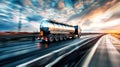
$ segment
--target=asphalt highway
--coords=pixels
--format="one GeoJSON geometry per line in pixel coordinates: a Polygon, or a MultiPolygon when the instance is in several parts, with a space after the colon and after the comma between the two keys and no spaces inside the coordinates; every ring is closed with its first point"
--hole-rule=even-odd
{"type": "Polygon", "coordinates": [[[16,42],[12,42],[2,43],[1,42],[2,46],[0,46],[0,66],[5,67],[16,67],[14,66],[20,67],[27,66],[31,66],[31,67],[35,65],[41,66],[51,66],[55,64],[57,60],[55,59],[60,59],[61,56],[61,59],[65,56],[71,53],[79,47],[83,46],[84,45],[88,46],[85,44],[91,41],[95,41],[94,40],[102,35],[98,34],[95,34],[97,35],[86,35],[79,37],[81,38],[76,39],[72,39],[64,41],[57,42],[51,43],[40,43],[42,42],[37,40],[35,41],[28,41],[16,42]],[[2,45],[6,44],[5,45],[5,46],[2,45]],[[39,62],[39,65],[38,64],[39,62]]]}
{"type": "Polygon", "coordinates": [[[101,37],[93,47],[94,48],[90,48],[92,49],[84,56],[84,60],[83,58],[81,62],[80,60],[76,66],[77,67],[120,67],[120,40],[114,37],[109,34],[107,35],[105,35],[101,37]]]}

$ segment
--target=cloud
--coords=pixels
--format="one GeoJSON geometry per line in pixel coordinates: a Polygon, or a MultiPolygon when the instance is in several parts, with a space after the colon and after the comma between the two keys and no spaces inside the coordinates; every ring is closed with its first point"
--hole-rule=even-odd
{"type": "Polygon", "coordinates": [[[82,25],[86,26],[90,26],[90,25],[92,22],[88,19],[86,19],[84,23],[82,25]]]}
{"type": "Polygon", "coordinates": [[[112,26],[108,28],[104,28],[103,30],[120,30],[120,24],[117,25],[113,26],[112,26]]]}
{"type": "Polygon", "coordinates": [[[58,21],[59,22],[68,24],[73,25],[78,25],[83,27],[84,29],[87,28],[90,30],[99,30],[105,27],[101,27],[101,25],[106,23],[107,23],[106,25],[110,23],[112,23],[107,21],[110,21],[115,20],[115,19],[120,17],[119,13],[120,11],[116,12],[112,10],[119,10],[114,8],[118,7],[118,5],[114,5],[120,0],[84,0],[84,3],[83,0],[4,0],[6,1],[1,0],[0,2],[0,19],[1,19],[8,22],[6,23],[1,23],[2,27],[0,30],[4,30],[7,28],[5,28],[6,26],[10,27],[10,30],[17,30],[17,26],[20,19],[22,22],[22,30],[25,31],[25,30],[29,31],[29,29],[32,29],[34,32],[38,28],[39,28],[39,21],[44,18],[46,18],[58,21]],[[8,25],[10,24],[16,25],[14,26],[8,25]],[[4,7],[2,6],[1,5],[4,5],[4,7]],[[96,26],[96,27],[94,26],[95,24],[96,26]],[[21,14],[21,18],[20,16],[21,14]]]}
{"type": "Polygon", "coordinates": [[[23,5],[24,0],[12,0],[8,1],[14,4],[17,4],[23,6],[24,4],[23,5]]]}
{"type": "MultiPolygon", "coordinates": [[[[82,4],[81,8],[78,13],[73,15],[69,18],[68,19],[67,21],[72,21],[70,20],[78,19],[89,14],[90,12],[91,14],[91,10],[92,11],[101,6],[102,5],[97,5],[100,3],[98,2],[94,2],[90,4],[86,6],[86,7],[82,4]],[[88,7],[90,8],[87,8],[88,7]]],[[[103,3],[104,5],[104,2],[103,3]]]]}
{"type": "Polygon", "coordinates": [[[117,19],[120,18],[120,12],[118,12],[116,13],[109,18],[113,19],[117,19]]]}
{"type": "MultiPolygon", "coordinates": [[[[110,26],[116,24],[111,22],[106,22],[111,19],[115,19],[117,16],[119,19],[119,14],[118,14],[120,11],[117,10],[120,9],[119,7],[118,9],[118,5],[116,5],[118,2],[118,0],[111,0],[107,1],[103,0],[105,1],[100,0],[102,1],[97,2],[99,1],[93,3],[90,7],[89,5],[89,8],[83,9],[84,10],[80,13],[75,14],[71,16],[68,20],[69,21],[73,21],[73,20],[77,21],[73,23],[77,23],[82,25],[82,29],[87,30],[96,30],[94,29],[99,30],[100,30],[107,27],[109,28],[110,26]]],[[[118,24],[120,23],[115,23],[118,24]]]]}
{"type": "Polygon", "coordinates": [[[4,21],[0,20],[0,31],[12,31],[17,30],[17,24],[16,24],[12,22],[4,21]]]}
{"type": "Polygon", "coordinates": [[[112,7],[112,8],[108,11],[112,13],[110,13],[111,15],[107,20],[107,21],[116,20],[114,19],[119,19],[120,17],[120,5],[119,7],[120,3],[119,1],[117,4],[112,7]]]}
{"type": "MultiPolygon", "coordinates": [[[[119,1],[117,0],[99,0],[101,1],[94,2],[90,4],[87,6],[89,8],[81,8],[81,12],[78,13],[71,16],[68,20],[69,21],[79,19],[83,17],[87,17],[96,16],[96,15],[101,13],[102,14],[110,8],[112,7],[110,6],[115,6],[113,5],[119,1]]],[[[84,7],[84,6],[83,5],[83,7],[84,7]]]]}
{"type": "Polygon", "coordinates": [[[27,20],[30,21],[39,21],[43,19],[43,17],[38,15],[34,15],[30,16],[27,16],[27,20]]]}

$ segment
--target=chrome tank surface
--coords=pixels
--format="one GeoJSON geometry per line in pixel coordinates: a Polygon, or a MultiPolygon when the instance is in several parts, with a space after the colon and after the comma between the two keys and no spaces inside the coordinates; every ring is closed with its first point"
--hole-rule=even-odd
{"type": "Polygon", "coordinates": [[[50,31],[50,33],[55,33],[53,34],[58,33],[60,34],[65,33],[63,34],[67,33],[66,34],[71,32],[72,33],[76,32],[75,31],[74,26],[66,25],[67,24],[58,23],[54,21],[44,20],[42,20],[40,24],[40,30],[46,31],[46,32],[50,31]]]}

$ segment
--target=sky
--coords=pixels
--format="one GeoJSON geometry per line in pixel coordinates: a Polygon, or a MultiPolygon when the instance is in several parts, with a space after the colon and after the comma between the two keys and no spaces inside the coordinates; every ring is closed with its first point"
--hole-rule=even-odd
{"type": "Polygon", "coordinates": [[[39,32],[40,21],[43,19],[49,19],[54,20],[58,22],[73,25],[79,25],[81,28],[83,32],[103,32],[111,30],[119,31],[120,29],[120,1],[118,0],[0,0],[0,32],[13,31],[30,32],[39,32]]]}

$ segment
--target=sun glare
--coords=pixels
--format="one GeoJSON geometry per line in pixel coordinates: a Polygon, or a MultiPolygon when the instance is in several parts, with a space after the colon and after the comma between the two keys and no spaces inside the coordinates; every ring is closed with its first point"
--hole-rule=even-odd
{"type": "Polygon", "coordinates": [[[103,32],[108,33],[120,33],[120,30],[106,30],[103,32]]]}

